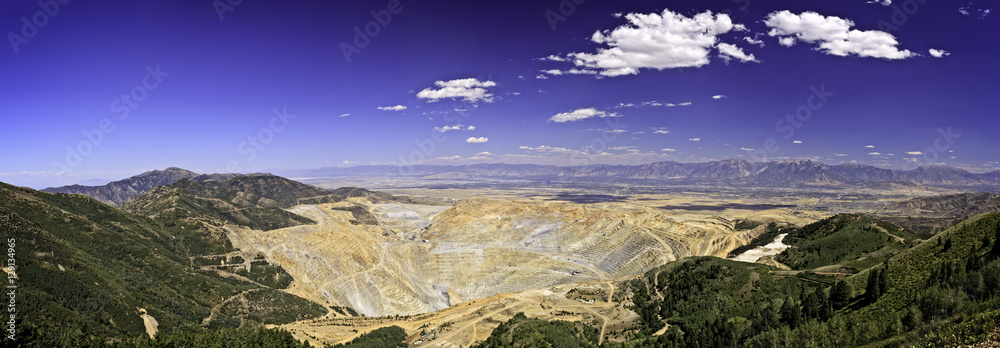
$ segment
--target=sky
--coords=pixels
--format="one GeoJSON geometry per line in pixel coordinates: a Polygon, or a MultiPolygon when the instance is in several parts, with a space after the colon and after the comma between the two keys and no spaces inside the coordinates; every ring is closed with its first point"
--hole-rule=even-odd
{"type": "Polygon", "coordinates": [[[34,188],[105,181],[172,166],[203,172],[250,172],[375,164],[405,165],[424,164],[525,163],[565,165],[638,164],[659,161],[698,162],[736,158],[757,161],[811,159],[834,165],[849,162],[906,170],[929,164],[945,164],[978,172],[1000,169],[1000,119],[996,99],[1000,74],[999,26],[992,1],[881,0],[767,1],[755,0],[655,1],[544,0],[540,1],[123,1],[11,0],[0,3],[0,29],[6,40],[0,47],[0,181],[34,188]]]}

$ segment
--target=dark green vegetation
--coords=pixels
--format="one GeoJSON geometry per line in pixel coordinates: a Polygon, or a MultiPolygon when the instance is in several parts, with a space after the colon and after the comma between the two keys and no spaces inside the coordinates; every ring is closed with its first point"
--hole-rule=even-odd
{"type": "Polygon", "coordinates": [[[407,347],[407,344],[403,342],[407,336],[405,331],[400,326],[390,326],[377,329],[361,335],[350,342],[346,344],[339,344],[331,347],[357,348],[384,348],[407,347]]]}
{"type": "Polygon", "coordinates": [[[220,307],[220,312],[230,318],[256,323],[269,324],[279,324],[318,317],[326,314],[326,310],[323,306],[306,300],[294,295],[277,290],[264,288],[248,291],[236,296],[220,307]]]}
{"type": "Polygon", "coordinates": [[[780,233],[788,233],[783,242],[791,247],[775,257],[775,260],[797,270],[812,269],[840,263],[847,271],[854,273],[882,262],[894,254],[904,250],[917,243],[914,235],[899,227],[868,216],[849,214],[839,214],[829,218],[798,228],[781,229],[780,233]]]}
{"type": "Polygon", "coordinates": [[[332,208],[336,210],[347,211],[352,213],[352,220],[350,220],[351,223],[357,225],[376,225],[379,223],[376,217],[371,213],[364,207],[359,205],[353,205],[349,207],[344,207],[332,208]]]}
{"type": "MultiPolygon", "coordinates": [[[[923,346],[953,346],[986,341],[1000,332],[1000,212],[969,219],[919,244],[910,241],[912,237],[900,228],[868,217],[848,215],[838,215],[802,229],[790,229],[803,245],[826,245],[820,242],[841,234],[859,235],[873,230],[903,238],[904,242],[872,242],[876,246],[901,245],[899,253],[888,253],[872,266],[840,279],[803,271],[786,271],[758,264],[743,263],[708,257],[689,258],[659,267],[620,285],[616,301],[630,300],[641,319],[633,329],[621,333],[626,342],[605,342],[606,346],[621,347],[844,347],[868,345],[878,347],[923,346]],[[666,325],[671,326],[661,334],[653,335],[666,325]]],[[[520,331],[520,337],[537,337],[546,342],[580,332],[576,327],[538,324],[520,331]]],[[[848,253],[828,245],[812,251],[836,250],[835,256],[810,263],[825,264],[833,262],[859,263],[849,257],[871,257],[871,252],[847,246],[848,253]]],[[[515,331],[498,329],[489,339],[497,341],[515,331]]],[[[596,343],[596,339],[583,335],[587,340],[578,344],[596,343]]],[[[813,260],[811,255],[803,253],[799,260],[813,260]]]]}
{"type": "Polygon", "coordinates": [[[578,348],[591,347],[597,347],[593,342],[597,341],[598,331],[592,327],[580,324],[563,321],[548,321],[528,318],[522,313],[518,313],[513,318],[497,327],[488,339],[476,346],[482,348],[527,347],[578,348]]]}
{"type": "MultiPolygon", "coordinates": [[[[221,307],[222,314],[207,327],[224,327],[239,323],[252,326],[268,323],[282,323],[323,315],[327,310],[304,299],[271,289],[287,287],[290,277],[278,266],[269,267],[256,260],[247,275],[254,283],[223,276],[198,264],[219,264],[223,259],[202,257],[233,251],[220,227],[224,224],[249,227],[287,226],[309,222],[278,209],[298,195],[306,199],[321,199],[303,194],[266,196],[271,191],[254,189],[251,178],[261,179],[260,186],[273,185],[276,177],[250,176],[219,182],[200,183],[184,179],[173,185],[156,189],[127,203],[131,211],[124,211],[81,195],[51,194],[0,183],[0,229],[5,237],[15,239],[18,290],[19,336],[34,346],[76,346],[89,342],[103,342],[147,336],[139,311],[144,309],[158,321],[160,330],[192,326],[185,335],[216,335],[197,326],[218,306],[235,295],[244,294],[221,307]],[[244,308],[235,303],[247,303],[244,308]]],[[[238,256],[229,256],[226,261],[238,264],[246,260],[238,256]]],[[[325,200],[338,200],[334,195],[325,200]]]]}

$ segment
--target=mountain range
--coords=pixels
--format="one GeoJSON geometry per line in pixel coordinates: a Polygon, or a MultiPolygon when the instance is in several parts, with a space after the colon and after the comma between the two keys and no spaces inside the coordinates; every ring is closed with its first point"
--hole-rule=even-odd
{"type": "Polygon", "coordinates": [[[223,181],[240,175],[235,173],[215,174],[199,174],[185,169],[170,167],[163,170],[153,170],[125,179],[98,186],[71,185],[44,189],[43,192],[58,193],[73,193],[86,195],[110,205],[118,205],[158,186],[168,185],[183,179],[190,179],[197,182],[216,181],[223,181]]]}
{"type": "Polygon", "coordinates": [[[481,164],[454,166],[444,165],[414,165],[410,166],[370,165],[347,167],[328,167],[311,170],[274,171],[276,174],[291,177],[385,176],[417,177],[429,179],[523,178],[552,179],[638,179],[688,181],[725,181],[732,184],[749,184],[773,186],[790,185],[839,185],[873,183],[909,183],[934,186],[989,186],[1000,185],[1000,171],[984,173],[972,173],[966,170],[942,165],[926,165],[908,171],[887,169],[866,165],[850,163],[831,165],[812,160],[801,160],[754,162],[738,159],[698,163],[685,163],[665,161],[639,165],[600,165],[566,166],[523,164],[481,164]]]}

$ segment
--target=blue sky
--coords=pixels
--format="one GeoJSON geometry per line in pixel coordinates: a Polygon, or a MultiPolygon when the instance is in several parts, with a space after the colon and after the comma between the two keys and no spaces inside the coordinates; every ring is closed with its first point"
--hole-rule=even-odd
{"type": "Polygon", "coordinates": [[[899,170],[938,162],[977,171],[997,170],[1000,153],[996,99],[1000,52],[994,35],[1000,32],[991,2],[898,1],[613,1],[582,0],[511,2],[423,1],[280,2],[276,1],[86,1],[6,1],[0,5],[0,28],[7,40],[0,47],[0,113],[4,121],[0,143],[0,181],[36,188],[125,177],[147,170],[176,166],[203,172],[243,172],[368,164],[466,164],[471,163],[632,164],[666,160],[693,162],[733,158],[753,160],[815,159],[832,165],[851,161],[899,170]]]}

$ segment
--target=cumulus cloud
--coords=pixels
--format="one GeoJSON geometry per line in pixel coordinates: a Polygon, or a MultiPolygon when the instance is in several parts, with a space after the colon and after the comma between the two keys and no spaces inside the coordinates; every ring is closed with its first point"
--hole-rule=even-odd
{"type": "Polygon", "coordinates": [[[711,97],[713,98],[711,99],[716,99],[716,100],[728,97],[725,95],[715,95],[711,97]]]}
{"type": "Polygon", "coordinates": [[[751,54],[747,55],[743,50],[735,45],[726,43],[719,43],[717,46],[719,50],[719,57],[727,62],[734,59],[743,62],[760,62],[751,54]]]}
{"type": "Polygon", "coordinates": [[[467,144],[468,143],[485,143],[489,140],[488,139],[487,137],[470,137],[466,139],[467,144]]]}
{"type": "Polygon", "coordinates": [[[931,48],[933,49],[929,49],[929,54],[934,57],[937,58],[941,58],[950,54],[949,52],[942,50],[935,49],[931,48]]]}
{"type": "Polygon", "coordinates": [[[814,12],[804,12],[797,15],[786,10],[769,14],[764,23],[771,29],[767,35],[774,37],[779,37],[782,45],[789,46],[794,45],[797,40],[818,44],[817,50],[833,55],[842,56],[855,55],[861,57],[870,57],[888,59],[903,59],[912,57],[917,55],[908,50],[898,48],[896,39],[892,34],[875,30],[864,31],[853,29],[854,21],[833,16],[824,16],[814,12]]]}
{"type": "Polygon", "coordinates": [[[654,127],[653,130],[653,134],[668,134],[669,132],[666,128],[662,127],[654,127]]]}
{"type": "Polygon", "coordinates": [[[794,144],[802,144],[802,141],[798,140],[794,140],[793,143],[794,144]]]}
{"type": "Polygon", "coordinates": [[[689,138],[688,141],[697,142],[702,140],[699,138],[689,138]]]}
{"type": "Polygon", "coordinates": [[[489,93],[488,88],[496,86],[496,83],[492,81],[480,81],[474,78],[466,78],[447,81],[435,81],[436,88],[427,88],[417,93],[417,98],[426,100],[429,102],[435,102],[444,99],[463,99],[467,101],[475,103],[480,101],[489,102],[493,102],[493,94],[489,93]]]}
{"type": "Polygon", "coordinates": [[[745,151],[753,151],[755,150],[751,148],[741,147],[740,150],[745,151]]]}
{"type": "Polygon", "coordinates": [[[549,120],[551,122],[564,123],[562,122],[576,121],[591,118],[618,117],[620,115],[616,113],[610,113],[597,110],[594,108],[581,108],[583,109],[578,109],[571,112],[564,113],[560,113],[551,117],[549,120]]]}
{"type": "Polygon", "coordinates": [[[763,41],[763,40],[758,39],[747,36],[742,39],[748,43],[762,47],[765,45],[763,41]]]}
{"type": "Polygon", "coordinates": [[[910,151],[905,153],[908,155],[913,155],[915,156],[924,154],[920,151],[910,151]]]}
{"type": "Polygon", "coordinates": [[[400,105],[395,105],[397,106],[377,107],[378,110],[389,111],[400,111],[405,110],[408,108],[406,106],[400,105]]]}
{"type": "Polygon", "coordinates": [[[690,102],[685,102],[677,104],[679,106],[688,106],[693,104],[690,102]]]}
{"type": "Polygon", "coordinates": [[[866,154],[868,155],[877,156],[881,155],[881,153],[877,152],[870,152],[866,154]]]}
{"type": "MultiPolygon", "coordinates": [[[[573,62],[576,66],[595,71],[604,76],[616,76],[637,74],[640,69],[649,68],[658,70],[687,67],[699,67],[709,63],[709,56],[714,48],[720,50],[721,56],[742,61],[755,61],[752,55],[746,55],[740,48],[730,44],[722,45],[717,36],[732,31],[746,30],[743,26],[733,23],[727,14],[714,14],[708,11],[689,17],[663,9],[663,12],[646,14],[631,13],[624,16],[628,23],[612,30],[597,31],[589,38],[595,43],[608,46],[600,49],[595,53],[571,53],[560,59],[573,62]]],[[[550,56],[544,60],[558,60],[550,56]]]]}
{"type": "Polygon", "coordinates": [[[873,149],[876,147],[873,145],[866,145],[865,148],[869,148],[873,149]]]}
{"type": "Polygon", "coordinates": [[[466,130],[475,130],[476,128],[475,126],[471,126],[471,125],[467,127],[466,130]]]}
{"type": "Polygon", "coordinates": [[[665,148],[660,151],[669,152],[676,152],[676,149],[670,148],[665,148]]]}

